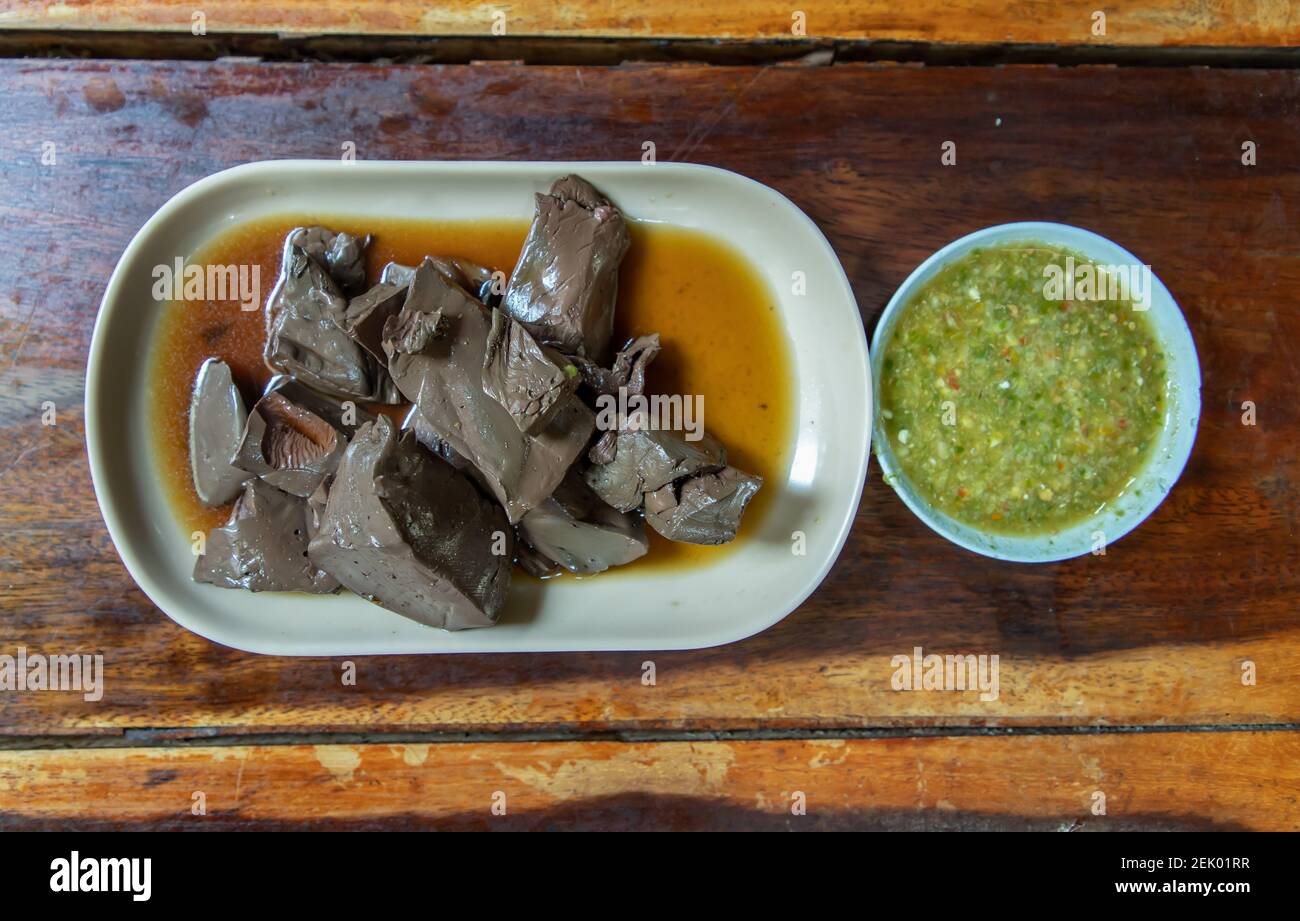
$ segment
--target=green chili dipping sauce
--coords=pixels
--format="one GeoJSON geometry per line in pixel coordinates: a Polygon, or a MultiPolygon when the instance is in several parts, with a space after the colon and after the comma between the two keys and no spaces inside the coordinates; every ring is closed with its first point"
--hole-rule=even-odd
{"type": "Polygon", "coordinates": [[[1048,285],[1048,275],[1062,276],[1048,265],[1087,264],[1081,255],[1039,243],[998,245],[976,250],[943,268],[906,303],[886,347],[881,374],[882,425],[902,472],[925,501],[958,521],[987,532],[1027,535],[1057,532],[1102,511],[1125,491],[1145,462],[1164,420],[1166,379],[1164,358],[1145,312],[1136,309],[1133,299],[1093,299],[1096,295],[1115,294],[1113,285],[1083,296],[1077,287],[1065,291],[1088,299],[1048,299],[1062,293],[1048,285]]]}

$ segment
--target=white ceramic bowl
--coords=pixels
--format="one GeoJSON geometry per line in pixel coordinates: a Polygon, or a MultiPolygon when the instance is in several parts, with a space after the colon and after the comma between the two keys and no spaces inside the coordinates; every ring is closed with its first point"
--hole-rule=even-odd
{"type": "Polygon", "coordinates": [[[177,194],[157,211],[129,244],[109,282],[94,329],[87,372],[86,431],[93,483],[110,534],[129,571],[146,594],[178,624],[218,642],[250,651],[291,656],[450,652],[677,649],[712,646],[742,639],[774,624],[797,607],[825,577],[848,535],[864,481],[870,441],[871,395],[865,333],[851,288],[832,249],[815,224],[786,198],[766,186],[724,170],[688,164],[592,163],[278,161],[248,164],[207,177],[177,194]],[[795,369],[796,440],[784,481],[766,485],[778,493],[756,533],[713,565],[674,572],[613,572],[588,580],[561,579],[544,584],[518,579],[501,623],[491,628],[450,633],[421,625],[346,593],[334,596],[242,592],[193,583],[190,541],[164,494],[152,451],[146,391],[147,357],[160,313],[151,297],[151,267],[189,256],[222,231],[252,219],[286,213],[437,219],[532,218],[534,194],[570,171],[584,174],[635,219],[696,228],[727,240],[748,257],[770,288],[790,343],[795,369]],[[792,553],[793,531],[804,531],[805,555],[792,553]],[[792,294],[793,273],[804,273],[807,294],[792,294]]]}
{"type": "MultiPolygon", "coordinates": [[[[1049,562],[1090,554],[1100,543],[1111,544],[1145,520],[1167,495],[1186,464],[1194,442],[1200,411],[1200,371],[1195,346],[1186,321],[1169,291],[1152,272],[1151,302],[1147,315],[1166,356],[1167,380],[1166,416],[1150,457],[1125,493],[1100,514],[1050,535],[1014,536],[991,534],[968,526],[933,508],[918,494],[902,472],[877,412],[875,450],[885,480],[929,528],[964,548],[993,558],[1021,562],[1049,562]]],[[[898,318],[915,293],[948,264],[981,247],[1018,242],[1038,242],[1059,246],[1081,254],[1097,265],[1143,265],[1138,258],[1110,240],[1092,232],[1065,224],[1042,222],[1018,222],[984,228],[952,242],[933,254],[912,272],[889,300],[872,337],[873,393],[880,394],[881,363],[898,318]]]]}

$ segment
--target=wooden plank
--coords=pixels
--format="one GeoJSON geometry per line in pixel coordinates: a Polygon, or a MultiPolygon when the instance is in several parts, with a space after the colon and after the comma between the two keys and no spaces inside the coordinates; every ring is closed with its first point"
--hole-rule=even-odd
{"type": "MultiPolygon", "coordinates": [[[[1137,46],[1287,46],[1300,39],[1300,17],[1288,0],[1229,0],[1213,4],[1189,4],[1175,0],[1138,0],[1105,6],[1104,34],[1098,34],[1093,0],[1030,0],[1011,6],[997,0],[924,1],[902,4],[888,0],[811,0],[794,5],[766,0],[737,0],[724,4],[702,4],[679,0],[633,5],[584,0],[560,4],[516,3],[485,4],[471,0],[452,0],[434,5],[412,0],[358,0],[320,3],[315,0],[210,0],[201,5],[207,33],[286,33],[301,35],[482,36],[547,36],[658,39],[674,38],[752,40],[796,39],[881,40],[956,43],[1023,43],[1137,46]]],[[[173,0],[8,0],[0,4],[0,28],[192,32],[194,4],[173,0]]]]}
{"type": "Polygon", "coordinates": [[[103,700],[50,692],[0,694],[0,725],[7,733],[116,732],[125,728],[182,727],[245,731],[302,727],[417,727],[454,730],[829,727],[936,725],[1221,724],[1300,722],[1300,546],[1296,538],[1300,383],[1294,372],[1300,328],[1300,262],[1291,205],[1300,198],[1298,74],[1240,70],[835,67],[820,70],[812,92],[807,70],[654,66],[609,69],[0,61],[0,218],[0,602],[0,652],[103,653],[107,675],[103,700]],[[985,224],[1034,217],[1077,223],[1110,236],[1150,262],[1180,300],[1199,347],[1205,383],[1199,439],[1188,469],[1170,498],[1144,526],[1100,556],[1044,567],[999,564],[949,546],[916,521],[872,470],[851,539],[824,585],[787,621],[741,644],[693,653],[374,658],[358,662],[358,685],[342,686],[339,661],[259,658],[217,647],[174,626],[132,585],[103,530],[86,470],[81,413],[84,362],[97,303],[112,267],[131,235],[170,194],[211,171],[256,158],[335,155],[346,139],[366,158],[639,159],[643,140],[654,139],[661,159],[697,160],[741,171],[786,193],[821,225],[843,260],[869,329],[895,286],[938,245],[985,224]],[[930,652],[1000,655],[1000,694],[894,692],[890,660],[919,646],[930,652]],[[940,166],[942,141],[957,142],[958,166],[940,166]],[[1259,425],[1242,426],[1242,401],[1257,403],[1259,425]],[[1257,144],[1258,167],[1241,165],[1244,141],[1257,144]],[[41,425],[43,403],[57,405],[58,425],[41,425]],[[641,683],[644,661],[657,663],[657,685],[641,683]],[[1243,684],[1244,664],[1253,662],[1258,682],[1243,684]]]}
{"type": "Polygon", "coordinates": [[[271,829],[301,824],[315,828],[430,828],[443,830],[632,829],[1113,830],[1251,829],[1300,831],[1300,735],[1269,733],[1147,733],[1122,735],[936,738],[932,739],[666,742],[635,744],[613,742],[303,745],[0,752],[0,830],[31,828],[271,829]],[[793,814],[801,793],[806,814],[793,814]]]}

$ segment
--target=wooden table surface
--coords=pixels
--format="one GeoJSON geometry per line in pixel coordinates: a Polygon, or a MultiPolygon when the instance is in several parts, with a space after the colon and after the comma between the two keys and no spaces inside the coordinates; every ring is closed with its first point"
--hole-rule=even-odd
{"type": "MultiPolygon", "coordinates": [[[[1288,68],[631,65],[612,67],[7,59],[0,62],[0,430],[0,652],[103,653],[107,691],[95,704],[69,692],[0,692],[0,827],[315,827],[1300,828],[1296,758],[1300,744],[1300,557],[1297,542],[1300,296],[1296,203],[1300,201],[1300,74],[1288,68]],[[82,425],[84,360],[107,275],[135,231],[171,194],[210,172],[252,159],[336,156],[344,139],[368,159],[634,159],[652,139],[661,158],[722,165],[777,188],[825,231],[850,277],[868,333],[893,289],[933,249],[979,226],[1024,218],[1086,225],[1136,252],[1169,286],[1191,325],[1204,375],[1202,423],[1190,464],[1170,497],[1144,525],[1099,556],[1044,567],[996,563],[952,547],[920,525],[871,468],[852,536],[826,582],[796,613],[758,637],[714,650],[662,653],[358,658],[356,686],[340,682],[341,660],[261,658],[216,646],[173,625],[132,583],[107,537],[89,481],[82,425]],[[1000,655],[1001,695],[894,692],[891,659],[918,646],[934,652],[1000,655]],[[498,791],[514,804],[505,818],[489,812],[498,791]],[[209,815],[191,816],[193,792],[204,791],[209,815]],[[790,815],[795,792],[808,796],[808,816],[790,815]],[[956,166],[940,164],[943,142],[957,144],[956,166]],[[656,663],[657,684],[641,684],[645,661],[656,663]],[[46,403],[56,404],[57,425],[41,424],[46,403]]],[[[174,4],[0,4],[0,27],[59,18],[71,28],[127,27],[174,4]]],[[[1264,3],[1235,41],[1281,45],[1292,39],[1290,14],[1264,3]]],[[[224,3],[251,28],[287,28],[306,5],[224,3]]],[[[1233,42],[1208,14],[1200,31],[1148,32],[1145,43],[1233,42]]],[[[825,35],[870,31],[871,4],[821,4],[841,16],[825,35]]],[[[1168,23],[1176,4],[1138,4],[1143,23],[1168,23]]],[[[569,14],[594,16],[608,5],[575,4],[569,14]]],[[[320,27],[361,30],[339,13],[320,27]]],[[[685,12],[679,29],[705,28],[685,12]]]]}

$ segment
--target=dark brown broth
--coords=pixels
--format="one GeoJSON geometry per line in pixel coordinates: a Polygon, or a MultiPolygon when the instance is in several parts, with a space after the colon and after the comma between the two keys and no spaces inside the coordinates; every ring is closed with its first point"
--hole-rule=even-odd
{"type": "MultiPolygon", "coordinates": [[[[726,243],[696,231],[663,225],[631,224],[632,244],[621,270],[615,341],[659,331],[664,348],[648,375],[650,392],[704,395],[704,426],[727,446],[730,463],[766,479],[744,520],[738,540],[721,548],[668,542],[651,531],[650,553],[630,566],[641,569],[713,562],[754,532],[785,478],[793,432],[794,397],[792,359],[771,293],[746,259],[726,243]]],[[[202,361],[214,356],[227,362],[250,407],[272,374],[261,359],[265,333],[263,311],[242,312],[236,302],[168,303],[154,345],[150,374],[155,444],[171,501],[185,530],[208,529],[226,522],[230,508],[204,509],[194,492],[188,461],[188,407],[193,380],[202,361]]],[[[275,282],[284,235],[294,227],[313,223],[375,237],[367,256],[372,281],[389,260],[413,266],[427,254],[461,257],[510,273],[529,226],[525,220],[441,222],[297,215],[260,220],[231,229],[188,260],[200,264],[259,264],[263,302],[275,282]]]]}

